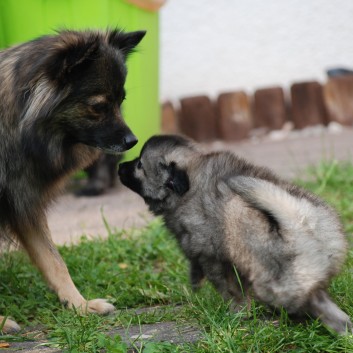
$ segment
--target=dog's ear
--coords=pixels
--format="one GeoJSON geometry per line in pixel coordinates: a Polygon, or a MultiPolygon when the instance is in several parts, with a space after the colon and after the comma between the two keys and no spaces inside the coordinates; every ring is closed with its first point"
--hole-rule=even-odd
{"type": "Polygon", "coordinates": [[[67,31],[63,36],[60,42],[57,43],[47,61],[47,72],[49,77],[53,80],[57,80],[65,83],[76,69],[81,67],[86,64],[88,64],[94,60],[99,50],[99,42],[96,36],[93,35],[89,37],[81,37],[67,31]]]}
{"type": "Polygon", "coordinates": [[[121,51],[125,58],[134,51],[135,47],[138,45],[145,35],[146,31],[125,32],[117,30],[112,30],[108,35],[108,43],[112,45],[115,48],[121,51]]]}
{"type": "Polygon", "coordinates": [[[182,196],[189,190],[190,186],[189,182],[189,178],[185,170],[178,168],[175,162],[172,162],[167,168],[169,175],[169,177],[166,183],[166,186],[180,196],[182,196]]]}

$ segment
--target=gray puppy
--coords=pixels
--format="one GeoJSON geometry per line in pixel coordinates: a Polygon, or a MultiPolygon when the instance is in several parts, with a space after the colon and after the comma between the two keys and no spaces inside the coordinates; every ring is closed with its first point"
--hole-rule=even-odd
{"type": "Polygon", "coordinates": [[[179,136],[165,135],[151,137],[143,147],[139,158],[119,165],[119,173],[122,183],[143,197],[152,212],[163,217],[167,227],[174,233],[191,266],[190,272],[192,285],[196,288],[204,275],[210,281],[226,300],[232,300],[235,307],[244,302],[242,291],[250,290],[257,299],[276,308],[284,307],[289,313],[309,313],[340,334],[352,331],[351,319],[332,300],[327,292],[330,279],[338,273],[346,257],[347,242],[337,215],[329,206],[313,194],[280,179],[267,169],[254,166],[229,152],[204,153],[191,141],[179,136]]]}

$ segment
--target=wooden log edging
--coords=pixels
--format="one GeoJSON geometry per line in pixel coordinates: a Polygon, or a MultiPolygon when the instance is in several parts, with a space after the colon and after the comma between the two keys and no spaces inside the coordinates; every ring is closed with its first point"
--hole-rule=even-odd
{"type": "Polygon", "coordinates": [[[328,125],[331,121],[347,126],[353,126],[353,75],[346,76],[329,78],[327,82],[323,84],[316,81],[297,82],[292,84],[287,92],[280,86],[257,89],[252,96],[241,90],[220,93],[214,101],[206,95],[187,97],[180,99],[180,111],[174,108],[171,102],[164,103],[162,107],[162,131],[168,133],[182,133],[200,142],[208,142],[217,139],[228,141],[237,141],[248,138],[253,128],[263,128],[269,131],[282,129],[287,122],[291,122],[296,130],[316,125],[328,125]]]}

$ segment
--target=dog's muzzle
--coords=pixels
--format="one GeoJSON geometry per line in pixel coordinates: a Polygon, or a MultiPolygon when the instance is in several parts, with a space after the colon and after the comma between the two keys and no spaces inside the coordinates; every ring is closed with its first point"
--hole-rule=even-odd
{"type": "Polygon", "coordinates": [[[130,149],[137,144],[138,140],[134,134],[130,133],[128,133],[123,137],[121,142],[118,144],[110,144],[112,145],[107,144],[102,146],[102,144],[96,145],[95,147],[101,150],[105,153],[109,154],[118,155],[130,149]]]}

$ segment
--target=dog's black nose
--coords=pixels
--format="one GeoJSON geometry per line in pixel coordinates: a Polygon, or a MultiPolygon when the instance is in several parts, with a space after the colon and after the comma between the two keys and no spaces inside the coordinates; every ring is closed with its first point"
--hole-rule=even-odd
{"type": "Polygon", "coordinates": [[[127,135],[126,135],[123,140],[125,145],[127,149],[130,149],[137,144],[138,140],[137,140],[136,136],[131,133],[127,135]]]}

